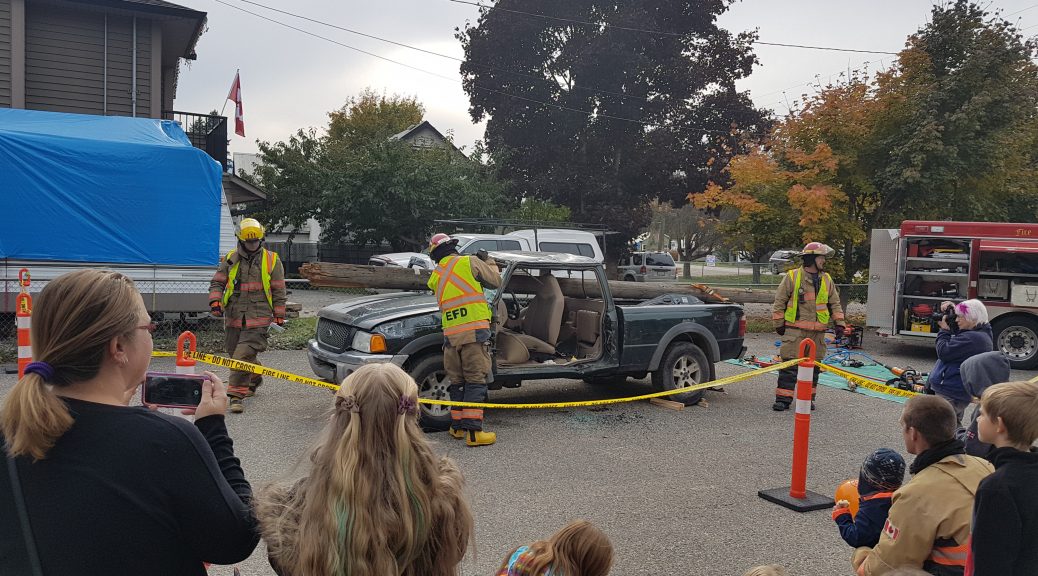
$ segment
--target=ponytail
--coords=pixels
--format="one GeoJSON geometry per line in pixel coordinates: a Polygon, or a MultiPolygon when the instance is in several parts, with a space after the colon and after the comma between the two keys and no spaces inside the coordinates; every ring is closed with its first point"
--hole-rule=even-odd
{"type": "Polygon", "coordinates": [[[29,373],[23,376],[13,388],[6,398],[0,416],[0,428],[6,440],[8,454],[12,457],[30,456],[35,460],[43,459],[56,442],[73,424],[73,419],[66,405],[53,391],[39,374],[29,373]]]}

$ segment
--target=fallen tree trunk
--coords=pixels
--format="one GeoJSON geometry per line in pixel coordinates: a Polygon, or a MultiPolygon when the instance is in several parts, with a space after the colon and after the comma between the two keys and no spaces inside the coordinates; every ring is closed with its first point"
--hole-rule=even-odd
{"type": "MultiPolygon", "coordinates": [[[[300,272],[315,287],[396,289],[401,290],[426,290],[430,271],[404,268],[346,264],[323,262],[312,262],[300,266],[300,272]]],[[[689,294],[709,303],[723,302],[727,300],[738,303],[771,303],[775,295],[772,291],[731,288],[710,288],[702,285],[609,281],[610,291],[615,299],[646,300],[666,294],[689,294]]],[[[600,298],[599,283],[578,278],[558,278],[561,290],[566,296],[600,298]]]]}

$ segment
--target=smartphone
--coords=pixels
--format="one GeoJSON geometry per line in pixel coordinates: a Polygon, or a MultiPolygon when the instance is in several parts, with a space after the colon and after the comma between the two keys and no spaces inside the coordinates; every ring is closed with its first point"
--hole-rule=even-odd
{"type": "Polygon", "coordinates": [[[142,390],[142,403],[160,407],[177,408],[196,408],[200,402],[202,395],[202,387],[205,377],[201,375],[179,374],[148,372],[142,390]]]}

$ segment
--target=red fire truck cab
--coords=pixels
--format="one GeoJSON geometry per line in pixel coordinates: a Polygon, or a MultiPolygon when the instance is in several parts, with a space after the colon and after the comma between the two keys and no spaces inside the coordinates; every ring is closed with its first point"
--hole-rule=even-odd
{"type": "Polygon", "coordinates": [[[994,333],[995,347],[1007,355],[1015,369],[1030,369],[1038,366],[1038,224],[931,221],[904,221],[900,229],[876,229],[872,231],[868,290],[867,323],[883,336],[920,341],[935,339],[938,329],[931,316],[942,301],[960,301],[975,297],[986,304],[994,333]]]}

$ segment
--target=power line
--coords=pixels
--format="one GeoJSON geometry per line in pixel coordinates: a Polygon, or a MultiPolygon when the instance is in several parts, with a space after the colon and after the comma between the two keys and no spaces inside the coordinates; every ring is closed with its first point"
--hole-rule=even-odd
{"type": "MultiPolygon", "coordinates": [[[[463,82],[459,79],[449,77],[379,55],[283,22],[232,4],[223,0],[213,0],[216,2],[267,21],[337,45],[346,48],[423,73],[458,84],[463,82]]],[[[576,108],[552,102],[547,102],[510,93],[472,83],[472,87],[479,90],[499,94],[511,98],[564,110],[583,114],[589,117],[609,119],[634,123],[649,127],[660,127],[654,123],[576,108]]],[[[730,131],[723,131],[696,127],[692,129],[698,132],[731,135],[730,131]]]]}
{"type": "Polygon", "coordinates": [[[1035,4],[1022,9],[1008,14],[1004,17],[1006,18],[1032,9],[1038,7],[1038,4],[1035,4]]]}
{"type": "MultiPolygon", "coordinates": [[[[360,36],[372,39],[419,52],[462,63],[467,62],[463,59],[426,49],[421,48],[371,34],[362,32],[299,14],[272,7],[252,0],[237,0],[240,2],[260,7],[275,12],[360,36]]],[[[631,94],[627,94],[598,88],[581,86],[573,86],[573,89],[583,90],[595,94],[606,94],[622,98],[636,99],[651,102],[650,98],[631,94]]],[[[498,71],[540,81],[546,80],[544,77],[498,67],[478,62],[468,61],[469,64],[494,71],[498,71]]]]}
{"type": "MultiPolygon", "coordinates": [[[[607,28],[672,37],[682,37],[686,34],[673,32],[629,27],[605,23],[598,23],[552,16],[492,6],[466,0],[448,0],[455,3],[471,5],[490,10],[497,10],[522,15],[563,22],[601,28],[607,28]]],[[[896,55],[895,52],[853,49],[784,43],[757,41],[753,44],[773,46],[820,50],[844,52],[877,54],[896,55]]]]}

